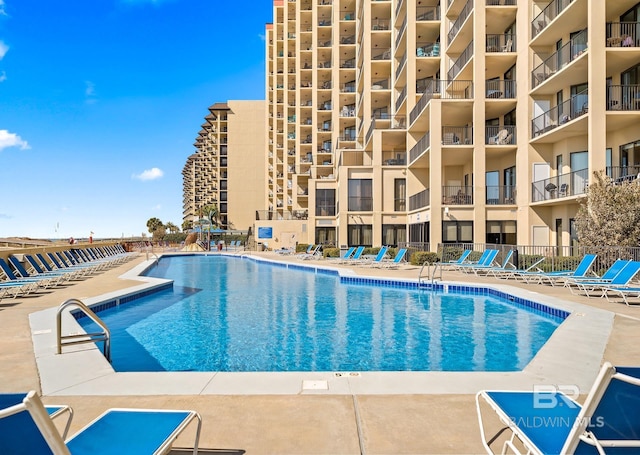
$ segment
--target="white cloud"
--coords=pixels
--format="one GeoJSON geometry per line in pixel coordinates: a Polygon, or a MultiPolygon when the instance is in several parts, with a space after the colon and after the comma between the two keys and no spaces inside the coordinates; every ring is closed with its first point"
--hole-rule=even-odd
{"type": "Polygon", "coordinates": [[[0,40],[0,60],[2,60],[4,56],[5,56],[9,49],[9,46],[4,43],[4,42],[0,40]]]}
{"type": "Polygon", "coordinates": [[[5,148],[14,147],[18,147],[23,150],[29,149],[30,148],[27,142],[22,139],[14,133],[9,133],[8,130],[0,130],[0,152],[5,148]]]}
{"type": "Polygon", "coordinates": [[[0,74],[0,83],[5,81],[7,78],[5,70],[4,72],[3,70],[0,74]]]}
{"type": "Polygon", "coordinates": [[[162,208],[161,204],[158,204],[155,206],[151,208],[155,211],[158,211],[162,209],[162,208]]]}
{"type": "Polygon", "coordinates": [[[88,97],[94,96],[95,94],[95,85],[93,82],[89,81],[85,81],[85,95],[88,97]]]}
{"type": "Polygon", "coordinates": [[[5,10],[5,5],[3,0],[0,0],[0,16],[7,16],[7,14],[5,10]]]}
{"type": "Polygon", "coordinates": [[[154,180],[162,177],[164,173],[161,169],[155,167],[150,169],[146,170],[139,174],[135,174],[131,177],[142,181],[154,180]]]}

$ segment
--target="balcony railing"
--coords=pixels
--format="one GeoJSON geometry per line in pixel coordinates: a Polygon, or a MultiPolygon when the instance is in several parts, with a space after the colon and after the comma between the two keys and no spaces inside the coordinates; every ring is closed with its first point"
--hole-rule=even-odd
{"type": "Polygon", "coordinates": [[[516,126],[507,125],[509,126],[485,126],[485,144],[490,145],[516,145],[516,126]]]}
{"type": "Polygon", "coordinates": [[[516,80],[488,80],[485,85],[486,87],[486,99],[512,99],[516,97],[516,80]]]}
{"type": "Polygon", "coordinates": [[[636,111],[640,110],[640,85],[635,84],[633,85],[610,85],[606,87],[607,91],[606,96],[607,110],[618,111],[636,111]]]}
{"type": "Polygon", "coordinates": [[[433,21],[441,19],[440,12],[440,6],[418,6],[416,9],[416,21],[433,21]]]}
{"type": "MultiPolygon", "coordinates": [[[[288,211],[279,212],[271,210],[258,210],[255,212],[256,216],[256,221],[267,220],[284,220],[307,219],[308,217],[308,210],[304,210],[288,211]]],[[[278,204],[278,206],[283,206],[280,200],[278,204]]]]}
{"type": "Polygon", "coordinates": [[[616,183],[621,183],[627,181],[633,181],[637,179],[640,174],[640,165],[632,165],[628,166],[610,166],[606,168],[606,175],[610,178],[616,183]]]}
{"type": "Polygon", "coordinates": [[[511,205],[516,203],[516,187],[512,186],[486,186],[486,205],[511,205]]]}
{"type": "Polygon", "coordinates": [[[566,101],[535,118],[531,121],[532,129],[532,138],[548,132],[572,120],[584,115],[588,112],[588,89],[571,97],[571,99],[566,101]]]}
{"type": "Polygon", "coordinates": [[[517,4],[517,0],[486,0],[486,5],[489,6],[514,6],[517,4]]]}
{"type": "Polygon", "coordinates": [[[440,56],[440,42],[429,43],[418,43],[416,50],[416,57],[436,57],[440,56]]]}
{"type": "Polygon", "coordinates": [[[559,175],[532,183],[532,202],[539,202],[578,195],[585,193],[588,183],[589,170],[586,168],[581,170],[559,175]]]}
{"type": "Polygon", "coordinates": [[[442,205],[473,205],[473,187],[469,186],[464,186],[457,185],[453,186],[442,186],[442,205]]]}
{"type": "Polygon", "coordinates": [[[612,22],[606,24],[606,47],[638,47],[640,44],[640,22],[612,22]]]}
{"type": "Polygon", "coordinates": [[[473,82],[461,80],[453,81],[426,78],[416,82],[417,93],[423,93],[423,94],[410,113],[409,122],[413,123],[423,110],[431,99],[435,98],[450,99],[469,99],[473,97],[473,82]]]}
{"type": "Polygon", "coordinates": [[[455,61],[452,66],[449,70],[447,74],[449,79],[452,80],[459,74],[462,69],[469,61],[473,55],[473,39],[455,61]]]}
{"type": "Polygon", "coordinates": [[[405,100],[407,95],[407,86],[405,86],[400,92],[396,101],[396,111],[399,110],[400,107],[405,100]]]}
{"type": "Polygon", "coordinates": [[[473,126],[442,126],[442,145],[448,146],[449,145],[473,145],[473,126]]]}
{"type": "Polygon", "coordinates": [[[531,35],[533,39],[546,28],[548,24],[552,22],[573,0],[554,0],[547,5],[544,9],[531,23],[532,31],[531,35]]]}
{"type": "Polygon", "coordinates": [[[390,60],[391,58],[391,48],[379,49],[375,48],[376,55],[372,55],[372,60],[390,60]]]}
{"type": "Polygon", "coordinates": [[[447,36],[448,38],[448,43],[451,43],[472,11],[474,6],[474,0],[468,0],[467,2],[460,12],[458,17],[453,24],[450,29],[447,36]]]}
{"type": "Polygon", "coordinates": [[[409,155],[410,162],[414,161],[424,153],[430,146],[430,133],[431,132],[427,131],[410,150],[409,155]]]}
{"type": "Polygon", "coordinates": [[[486,53],[507,52],[513,52],[516,47],[516,36],[513,34],[488,34],[486,37],[486,53]]]}
{"type": "Polygon", "coordinates": [[[430,192],[429,187],[416,194],[409,197],[409,210],[411,211],[416,210],[430,206],[430,192]]]}
{"type": "Polygon", "coordinates": [[[587,50],[587,30],[585,29],[573,38],[559,50],[546,59],[532,71],[532,87],[535,88],[562,69],[569,63],[574,60],[587,50]]]}
{"type": "Polygon", "coordinates": [[[372,30],[375,31],[386,31],[390,30],[390,21],[388,20],[384,20],[374,19],[372,22],[372,30]]]}

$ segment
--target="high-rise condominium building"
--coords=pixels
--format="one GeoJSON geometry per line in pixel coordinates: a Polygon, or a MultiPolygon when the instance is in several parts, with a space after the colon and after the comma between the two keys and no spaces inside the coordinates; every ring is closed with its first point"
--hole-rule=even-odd
{"type": "Polygon", "coordinates": [[[208,205],[215,205],[218,210],[218,227],[225,230],[247,230],[254,225],[256,209],[263,206],[265,190],[265,137],[264,133],[265,113],[265,101],[230,101],[226,103],[216,103],[211,106],[194,144],[196,152],[189,156],[183,169],[183,220],[192,225],[205,215],[201,209],[208,205]]]}
{"type": "Polygon", "coordinates": [[[462,242],[543,245],[568,245],[577,238],[572,221],[595,170],[619,180],[640,171],[640,4],[635,0],[559,0],[536,2],[529,0],[274,0],[272,24],[267,24],[267,124],[266,205],[255,224],[273,228],[273,238],[341,245],[395,245],[401,242],[425,243],[434,250],[440,242],[462,242]]]}

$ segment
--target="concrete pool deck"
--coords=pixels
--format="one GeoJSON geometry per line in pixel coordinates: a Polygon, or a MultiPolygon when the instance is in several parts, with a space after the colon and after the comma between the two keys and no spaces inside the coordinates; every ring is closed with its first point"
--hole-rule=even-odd
{"type": "MultiPolygon", "coordinates": [[[[53,315],[57,306],[68,298],[89,299],[139,285],[141,281],[119,278],[146,260],[142,255],[136,260],[81,282],[35,296],[0,302],[0,358],[2,362],[0,392],[17,392],[34,389],[43,393],[45,403],[69,403],[76,410],[72,429],[78,429],[106,408],[117,406],[196,409],[203,417],[202,447],[231,449],[251,453],[366,453],[371,454],[482,453],[473,393],[484,388],[530,388],[532,383],[579,384],[582,393],[586,393],[602,361],[606,360],[618,365],[638,365],[640,358],[640,308],[572,295],[566,289],[474,277],[454,272],[445,273],[445,280],[514,288],[538,301],[572,308],[576,325],[558,340],[551,339],[543,349],[544,363],[535,358],[523,373],[373,373],[336,378],[334,374],[290,373],[219,374],[217,383],[208,373],[185,373],[203,377],[186,380],[183,373],[114,373],[105,368],[101,377],[95,377],[94,366],[83,357],[87,349],[42,361],[52,347],[45,325],[48,318],[38,320],[34,313],[46,311],[53,315]],[[282,375],[285,380],[274,380],[268,375],[282,375]],[[39,348],[39,338],[45,339],[44,348],[39,348]],[[302,389],[302,380],[309,381],[306,388],[302,389]],[[31,328],[29,317],[35,318],[31,328]]],[[[392,271],[353,267],[353,273],[416,280],[419,267],[406,266],[392,271]]],[[[274,260],[299,261],[295,257],[259,252],[262,257],[274,260]]],[[[327,261],[313,261],[313,265],[321,266],[327,261]]]]}

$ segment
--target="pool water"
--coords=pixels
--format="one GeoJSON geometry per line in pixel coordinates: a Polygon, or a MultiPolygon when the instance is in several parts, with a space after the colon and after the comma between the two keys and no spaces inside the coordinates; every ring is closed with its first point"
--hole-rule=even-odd
{"type": "MultiPolygon", "coordinates": [[[[112,331],[112,363],[116,371],[508,371],[522,370],[560,324],[560,318],[520,307],[493,297],[433,292],[424,290],[340,283],[338,275],[290,269],[235,257],[213,256],[177,256],[163,259],[146,275],[174,279],[174,287],[98,313],[112,331]]],[[[84,318],[79,321],[89,330],[91,322],[84,318]]]]}

